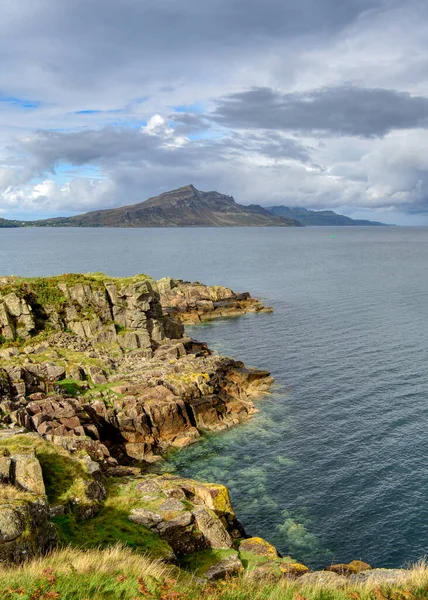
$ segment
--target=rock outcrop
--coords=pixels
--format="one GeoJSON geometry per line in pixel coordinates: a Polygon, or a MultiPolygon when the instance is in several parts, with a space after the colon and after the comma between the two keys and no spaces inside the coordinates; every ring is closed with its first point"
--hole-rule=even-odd
{"type": "MultiPolygon", "coordinates": [[[[152,460],[170,447],[180,447],[195,441],[205,430],[216,431],[235,425],[255,413],[253,397],[269,389],[272,379],[267,372],[247,369],[242,363],[226,358],[212,355],[206,345],[186,337],[181,321],[164,312],[161,302],[164,297],[165,280],[159,284],[145,275],[117,280],[100,274],[85,275],[68,275],[30,280],[11,278],[0,279],[0,331],[3,347],[0,351],[0,425],[23,428],[51,438],[77,436],[99,444],[107,462],[110,455],[137,460],[152,460]]],[[[198,299],[204,294],[205,286],[197,285],[197,291],[189,294],[198,299]]],[[[225,288],[218,288],[217,297],[229,297],[233,292],[225,288]]],[[[187,289],[187,284],[177,284],[173,290],[187,289]]],[[[248,306],[259,306],[258,301],[246,300],[248,306]]],[[[197,303],[192,310],[201,310],[197,303]]]]}
{"type": "Polygon", "coordinates": [[[3,341],[25,339],[43,331],[70,331],[83,340],[92,340],[99,343],[114,343],[124,349],[144,349],[149,354],[166,338],[178,338],[183,336],[183,327],[163,315],[156,284],[151,278],[142,275],[126,279],[113,279],[102,274],[82,275],[70,275],[48,278],[25,279],[10,277],[0,278],[0,331],[3,341]]]}
{"type": "Polygon", "coordinates": [[[248,292],[242,293],[236,293],[229,288],[221,286],[209,286],[196,282],[189,282],[167,278],[163,278],[157,282],[161,303],[165,313],[187,323],[193,323],[210,320],[221,317],[236,316],[247,313],[264,312],[273,312],[272,307],[265,307],[261,301],[253,298],[248,292]]]}
{"type": "Polygon", "coordinates": [[[55,546],[57,537],[55,527],[50,521],[50,515],[40,463],[37,459],[33,450],[29,448],[27,452],[13,453],[3,451],[4,455],[0,456],[0,562],[20,562],[42,553],[46,552],[55,546]]]}
{"type": "Polygon", "coordinates": [[[156,533],[169,544],[177,557],[208,549],[231,549],[234,542],[245,534],[233,511],[227,488],[221,485],[201,483],[193,480],[168,475],[166,476],[148,476],[135,480],[127,486],[132,489],[135,500],[128,517],[132,522],[140,524],[156,533]]]}

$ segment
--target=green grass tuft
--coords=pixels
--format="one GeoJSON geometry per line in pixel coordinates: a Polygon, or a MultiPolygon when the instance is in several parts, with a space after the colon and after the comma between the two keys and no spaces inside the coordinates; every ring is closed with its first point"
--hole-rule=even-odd
{"type": "Polygon", "coordinates": [[[7,449],[11,454],[18,453],[24,453],[34,449],[42,468],[47,497],[50,504],[63,504],[71,508],[75,498],[84,498],[85,482],[91,479],[84,463],[75,458],[71,458],[67,451],[42,439],[36,435],[23,434],[1,439],[0,444],[0,450],[7,449]]]}
{"type": "Polygon", "coordinates": [[[65,380],[58,381],[56,385],[64,390],[68,396],[72,397],[76,397],[82,394],[86,389],[84,390],[80,381],[71,379],[63,379],[65,380]]]}
{"type": "Polygon", "coordinates": [[[135,490],[135,482],[128,486],[119,485],[111,481],[106,484],[108,492],[107,498],[103,503],[99,512],[96,516],[88,520],[82,521],[76,519],[75,515],[71,514],[54,517],[53,521],[57,527],[60,543],[64,546],[71,546],[79,548],[105,548],[118,543],[157,558],[171,558],[173,555],[171,547],[156,534],[141,525],[131,522],[128,518],[129,512],[134,506],[141,505],[140,495],[135,490]]]}

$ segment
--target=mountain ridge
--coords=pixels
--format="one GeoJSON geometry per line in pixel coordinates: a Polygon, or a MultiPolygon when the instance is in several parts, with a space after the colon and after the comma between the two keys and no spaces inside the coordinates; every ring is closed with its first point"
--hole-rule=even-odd
{"type": "Polygon", "coordinates": [[[305,207],[290,207],[283,205],[277,206],[267,207],[266,210],[273,214],[287,218],[293,218],[297,220],[304,226],[388,226],[387,224],[375,221],[360,219],[353,219],[344,215],[341,215],[331,210],[322,210],[318,211],[304,208],[305,207]]]}
{"type": "Polygon", "coordinates": [[[177,189],[169,191],[136,204],[111,209],[97,210],[74,216],[53,218],[42,220],[29,221],[24,224],[20,222],[16,225],[4,225],[2,226],[69,227],[226,227],[253,226],[301,226],[299,222],[294,219],[272,214],[259,205],[244,206],[235,202],[234,198],[215,191],[205,192],[198,190],[191,184],[177,189]]]}

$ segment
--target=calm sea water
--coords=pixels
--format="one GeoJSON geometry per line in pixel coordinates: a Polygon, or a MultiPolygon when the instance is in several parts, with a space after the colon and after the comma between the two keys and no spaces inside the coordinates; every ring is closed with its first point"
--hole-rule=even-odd
{"type": "Polygon", "coordinates": [[[0,274],[49,275],[63,272],[102,271],[118,277],[145,272],[157,278],[167,276],[227,285],[239,291],[247,290],[274,306],[275,313],[226,320],[189,329],[190,334],[208,342],[215,350],[272,371],[277,382],[273,395],[258,402],[260,412],[251,422],[174,454],[169,465],[184,474],[225,483],[230,487],[235,509],[249,532],[266,537],[283,551],[315,566],[330,562],[363,559],[375,565],[394,567],[424,556],[428,550],[428,228],[360,228],[244,229],[182,229],[138,230],[44,229],[0,230],[0,274]]]}

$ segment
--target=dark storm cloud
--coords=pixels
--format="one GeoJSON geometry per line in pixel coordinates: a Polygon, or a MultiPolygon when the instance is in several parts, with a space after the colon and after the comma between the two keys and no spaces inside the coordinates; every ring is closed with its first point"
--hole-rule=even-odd
{"type": "Polygon", "coordinates": [[[230,95],[220,100],[214,114],[214,118],[217,122],[230,128],[284,130],[293,130],[308,134],[320,132],[328,134],[370,137],[382,136],[395,129],[407,129],[428,126],[428,98],[388,89],[371,89],[352,86],[342,86],[314,90],[302,93],[294,93],[282,94],[270,88],[258,88],[230,95]]]}
{"type": "Polygon", "coordinates": [[[203,0],[79,0],[66,1],[50,0],[25,0],[10,2],[2,1],[0,25],[0,54],[8,65],[1,83],[15,93],[24,89],[37,100],[63,96],[67,89],[75,96],[80,92],[85,99],[95,90],[99,93],[109,90],[112,97],[124,92],[137,93],[138,86],[143,97],[154,81],[165,90],[168,84],[173,91],[176,82],[206,79],[214,64],[217,78],[221,72],[220,65],[227,69],[237,61],[241,64],[245,57],[261,56],[274,45],[298,40],[299,45],[307,36],[326,39],[353,22],[363,13],[383,9],[385,0],[306,0],[203,0]]]}
{"type": "Polygon", "coordinates": [[[76,166],[90,164],[114,169],[117,165],[139,163],[143,161],[147,164],[169,166],[186,166],[196,168],[204,161],[215,160],[226,160],[231,155],[240,155],[257,154],[279,159],[287,158],[305,161],[309,159],[308,151],[303,145],[295,140],[273,132],[260,136],[256,134],[243,135],[238,133],[217,139],[203,139],[194,143],[183,143],[168,126],[164,125],[164,130],[157,130],[157,135],[150,135],[144,130],[110,126],[95,130],[87,130],[72,132],[63,132],[41,131],[22,139],[14,149],[17,154],[25,153],[31,176],[42,174],[47,171],[54,172],[57,164],[64,162],[76,166]]]}

